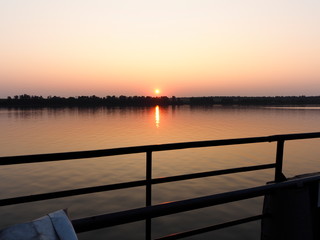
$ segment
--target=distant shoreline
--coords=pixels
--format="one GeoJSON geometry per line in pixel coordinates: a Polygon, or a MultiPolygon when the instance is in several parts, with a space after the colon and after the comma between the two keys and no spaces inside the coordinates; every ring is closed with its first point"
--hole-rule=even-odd
{"type": "Polygon", "coordinates": [[[254,97],[232,96],[188,97],[177,97],[173,96],[171,97],[163,96],[159,97],[143,96],[118,96],[120,97],[112,96],[100,97],[94,96],[64,97],[50,96],[46,98],[39,96],[32,96],[25,94],[20,96],[8,97],[5,99],[0,99],[0,107],[94,107],[98,106],[113,107],[131,106],[132,107],[149,107],[159,105],[159,106],[178,105],[195,105],[193,106],[201,105],[205,106],[216,105],[239,105],[243,106],[258,105],[262,106],[305,105],[311,105],[320,104],[320,96],[294,96],[254,97]]]}

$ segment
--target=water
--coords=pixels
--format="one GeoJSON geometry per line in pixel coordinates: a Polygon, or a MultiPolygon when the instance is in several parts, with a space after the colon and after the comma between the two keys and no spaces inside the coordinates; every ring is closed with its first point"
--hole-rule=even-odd
{"type": "MultiPolygon", "coordinates": [[[[178,107],[128,108],[70,108],[21,110],[17,109],[0,109],[1,136],[0,141],[0,155],[5,156],[98,149],[177,142],[249,137],[308,132],[319,132],[320,107],[283,107],[279,108],[253,107],[199,107],[182,106],[178,107]]],[[[113,183],[145,179],[145,154],[134,154],[127,156],[120,156],[59,162],[55,163],[24,164],[13,166],[4,166],[0,168],[1,198],[113,183]]],[[[153,177],[158,177],[259,164],[274,163],[275,157],[276,143],[259,143],[246,145],[158,152],[153,154],[153,177]]],[[[141,187],[132,189],[101,193],[2,207],[0,213],[0,228],[39,217],[57,209],[68,208],[71,218],[75,218],[145,206],[145,189],[141,187]]],[[[273,170],[262,170],[258,172],[235,174],[153,186],[153,204],[207,195],[265,184],[273,178],[273,170]]],[[[153,237],[159,237],[168,234],[228,221],[261,213],[262,205],[262,197],[154,219],[153,220],[153,237]]],[[[319,171],[320,165],[318,158],[320,154],[319,139],[285,142],[284,173],[289,177],[302,173],[319,171]]],[[[144,221],[81,234],[78,239],[144,239],[144,221]]],[[[259,239],[260,221],[201,235],[188,239],[259,239]]]]}

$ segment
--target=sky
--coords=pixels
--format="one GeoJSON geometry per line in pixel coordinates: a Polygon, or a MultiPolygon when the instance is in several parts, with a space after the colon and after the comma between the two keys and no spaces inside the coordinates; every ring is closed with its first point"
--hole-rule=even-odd
{"type": "Polygon", "coordinates": [[[154,95],[154,90],[159,89],[161,95],[182,97],[199,96],[288,96],[304,95],[309,96],[320,95],[320,0],[314,0],[137,0],[0,0],[0,98],[23,94],[48,96],[115,95],[139,96],[154,95]]]}

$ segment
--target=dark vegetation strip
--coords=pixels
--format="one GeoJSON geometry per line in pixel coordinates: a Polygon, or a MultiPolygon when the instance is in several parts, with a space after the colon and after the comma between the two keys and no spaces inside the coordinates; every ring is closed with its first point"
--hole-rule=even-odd
{"type": "Polygon", "coordinates": [[[50,96],[46,97],[23,94],[24,95],[9,96],[5,99],[0,99],[0,107],[87,107],[104,106],[108,107],[127,106],[147,107],[159,105],[163,106],[170,105],[305,105],[320,104],[320,96],[276,96],[256,97],[234,96],[221,96],[199,97],[177,97],[173,96],[171,97],[163,96],[159,97],[143,96],[112,96],[98,97],[94,95],[92,96],[86,96],[68,97],[50,96]]]}

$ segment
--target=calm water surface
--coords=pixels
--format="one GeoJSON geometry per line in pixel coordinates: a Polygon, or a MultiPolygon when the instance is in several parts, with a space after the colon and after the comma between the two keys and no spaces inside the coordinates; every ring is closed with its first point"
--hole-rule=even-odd
{"type": "MultiPolygon", "coordinates": [[[[99,149],[177,142],[249,137],[320,131],[320,107],[249,107],[200,107],[180,106],[182,107],[124,108],[74,108],[18,110],[14,109],[0,109],[0,155],[4,156],[99,149]]],[[[0,167],[1,198],[113,183],[145,179],[145,154],[134,154],[127,156],[121,156],[79,160],[54,163],[25,164],[13,166],[0,167]]],[[[271,163],[275,160],[275,143],[261,143],[246,145],[182,150],[153,153],[153,177],[160,177],[234,167],[271,163]]],[[[145,206],[145,189],[142,187],[129,190],[123,190],[23,204],[7,207],[1,207],[0,216],[0,228],[39,217],[57,209],[68,208],[71,219],[75,218],[145,206]]],[[[251,173],[244,173],[166,184],[160,184],[153,187],[153,204],[207,195],[264,184],[273,178],[273,170],[264,170],[251,173]]],[[[153,237],[159,237],[167,234],[228,221],[261,213],[262,205],[262,197],[170,216],[153,219],[153,237]]],[[[302,173],[320,171],[320,140],[312,140],[290,141],[285,143],[284,174],[289,177],[302,173]]],[[[80,234],[78,239],[144,239],[144,221],[131,224],[80,234]]],[[[260,228],[259,221],[193,237],[188,239],[258,239],[260,228]]]]}

